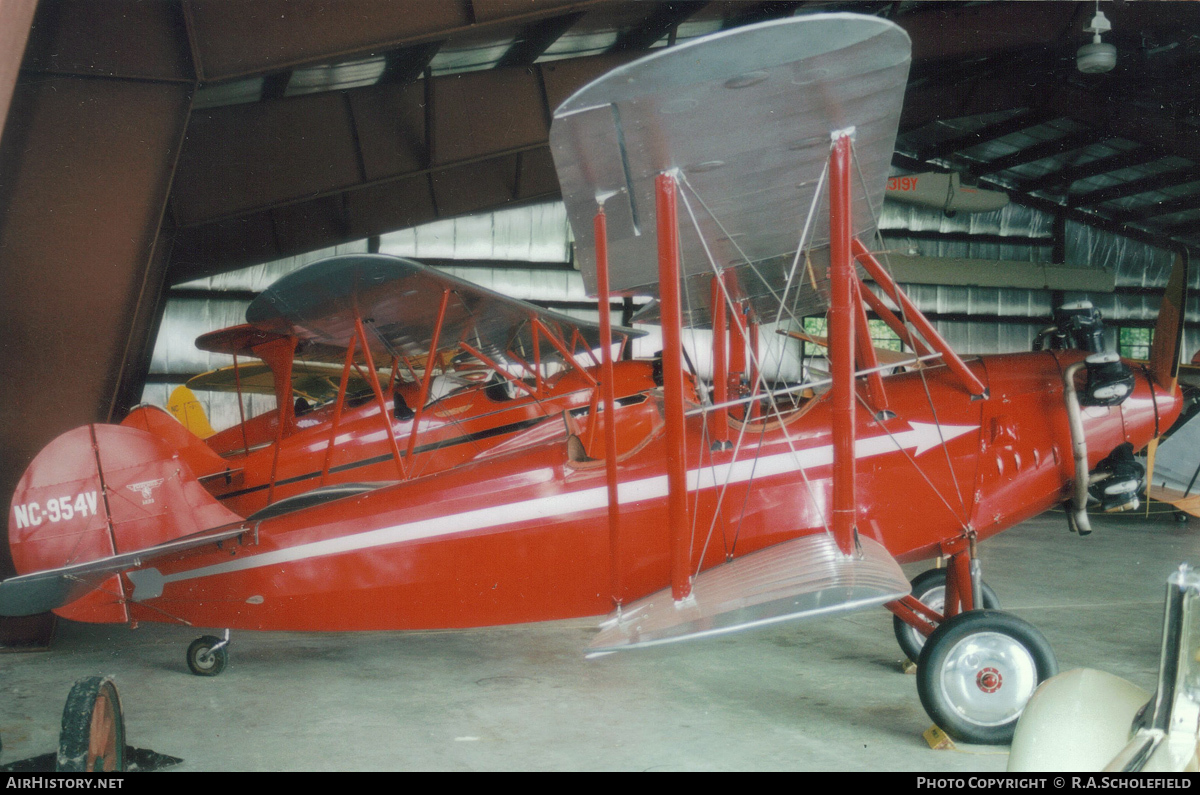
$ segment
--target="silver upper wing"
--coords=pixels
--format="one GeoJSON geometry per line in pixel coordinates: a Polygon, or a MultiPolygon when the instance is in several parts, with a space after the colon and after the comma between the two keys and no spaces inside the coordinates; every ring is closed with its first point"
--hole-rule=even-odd
{"type": "Polygon", "coordinates": [[[833,132],[854,128],[853,232],[864,239],[872,234],[885,191],[909,67],[911,45],[907,34],[894,23],[876,17],[838,13],[807,15],[738,28],[665,49],[614,70],[576,92],[555,111],[550,141],[587,289],[596,289],[593,219],[602,200],[608,221],[610,280],[615,294],[656,294],[657,275],[654,182],[660,172],[677,170],[681,182],[680,221],[683,276],[689,281],[692,325],[707,322],[705,276],[716,268],[737,268],[740,291],[760,306],[776,304],[787,276],[795,270],[799,278],[787,301],[799,315],[819,311],[828,303],[828,202],[824,176],[833,132]],[[802,230],[815,202],[817,211],[810,235],[813,254],[793,265],[802,230]]]}
{"type": "MultiPolygon", "coordinates": [[[[455,351],[462,340],[494,359],[504,359],[509,349],[526,359],[533,359],[533,320],[539,320],[569,344],[577,333],[589,348],[600,346],[599,325],[514,299],[406,259],[378,254],[353,254],[321,260],[280,279],[251,302],[245,316],[250,327],[237,327],[218,334],[246,331],[269,337],[293,335],[303,342],[305,359],[340,362],[355,332],[355,317],[362,318],[375,361],[385,364],[392,356],[411,356],[421,360],[430,354],[443,293],[450,294],[438,344],[439,351],[455,351]]],[[[540,346],[543,360],[559,357],[557,352],[547,343],[540,346]]],[[[644,332],[614,326],[614,333],[637,337],[644,332]]]]}

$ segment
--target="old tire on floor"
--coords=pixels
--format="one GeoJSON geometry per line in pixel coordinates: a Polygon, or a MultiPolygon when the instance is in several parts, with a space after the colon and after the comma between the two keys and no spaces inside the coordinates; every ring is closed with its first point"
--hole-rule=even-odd
{"type": "Polygon", "coordinates": [[[56,764],[56,772],[123,772],[125,768],[125,729],[119,696],[111,678],[95,676],[78,680],[71,689],[64,707],[56,764]]]}

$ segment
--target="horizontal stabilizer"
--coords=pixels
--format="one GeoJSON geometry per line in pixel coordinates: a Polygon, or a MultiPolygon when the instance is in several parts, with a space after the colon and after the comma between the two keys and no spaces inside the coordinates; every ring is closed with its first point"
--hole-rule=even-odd
{"type": "Polygon", "coordinates": [[[831,534],[819,533],[772,546],[701,573],[694,581],[691,596],[676,604],[669,588],[633,603],[605,621],[587,653],[598,654],[727,633],[781,621],[874,607],[909,595],[910,584],[894,559],[878,541],[860,536],[861,556],[843,556],[831,534]]]}
{"type": "Polygon", "coordinates": [[[82,597],[112,576],[152,561],[216,543],[249,532],[246,527],[240,525],[234,528],[218,528],[171,541],[150,548],[65,567],[10,578],[0,583],[0,616],[22,616],[38,614],[64,606],[82,597]]]}

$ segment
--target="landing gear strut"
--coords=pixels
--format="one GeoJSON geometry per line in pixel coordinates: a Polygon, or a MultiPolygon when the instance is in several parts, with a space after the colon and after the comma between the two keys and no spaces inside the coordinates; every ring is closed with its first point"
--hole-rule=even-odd
{"type": "Polygon", "coordinates": [[[187,653],[187,663],[190,671],[197,676],[213,677],[223,672],[229,661],[228,648],[230,641],[230,632],[226,629],[223,639],[215,636],[204,636],[197,639],[190,644],[187,653]]]}
{"type": "MultiPolygon", "coordinates": [[[[921,573],[911,581],[912,597],[937,613],[945,614],[947,569],[941,568],[934,568],[921,573]]],[[[926,640],[925,635],[898,616],[893,615],[893,626],[895,637],[901,649],[910,661],[916,661],[919,657],[926,640]]],[[[1000,609],[1000,602],[992,588],[985,583],[981,583],[983,607],[989,609],[1000,609]]]]}
{"type": "Polygon", "coordinates": [[[887,606],[895,615],[894,631],[901,648],[917,663],[918,696],[930,717],[948,735],[964,742],[983,744],[1010,743],[1019,716],[1039,683],[1057,672],[1057,661],[1049,644],[1041,633],[1028,622],[997,610],[998,601],[992,589],[983,583],[972,532],[942,549],[950,555],[947,568],[928,570],[912,580],[912,594],[887,606]]]}

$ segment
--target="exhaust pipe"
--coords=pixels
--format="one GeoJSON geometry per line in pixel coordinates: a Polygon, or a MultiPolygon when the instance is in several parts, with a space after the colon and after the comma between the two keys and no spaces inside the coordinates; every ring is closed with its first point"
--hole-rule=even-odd
{"type": "Polygon", "coordinates": [[[1064,395],[1070,430],[1075,467],[1074,489],[1071,508],[1068,512],[1068,520],[1072,530],[1083,536],[1092,532],[1087,510],[1089,478],[1087,446],[1082,417],[1082,412],[1074,382],[1075,374],[1087,366],[1085,360],[1071,365],[1063,372],[1064,395]]]}

